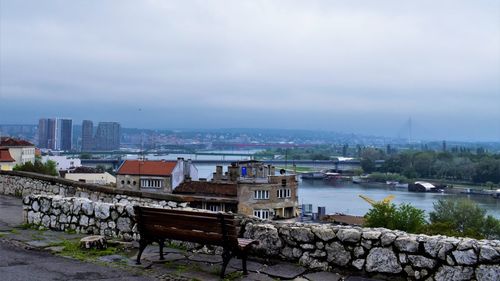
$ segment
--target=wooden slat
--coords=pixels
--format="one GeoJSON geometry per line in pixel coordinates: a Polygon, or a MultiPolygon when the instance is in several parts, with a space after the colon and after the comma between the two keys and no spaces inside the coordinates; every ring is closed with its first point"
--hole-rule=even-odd
{"type": "MultiPolygon", "coordinates": [[[[164,218],[156,216],[143,216],[141,219],[142,225],[159,225],[167,227],[174,227],[178,229],[187,230],[185,231],[198,230],[204,232],[222,233],[222,227],[221,223],[217,222],[206,222],[201,219],[195,220],[193,218],[179,217],[171,218],[167,220],[164,218]]],[[[228,235],[236,235],[237,232],[235,227],[227,226],[226,229],[228,235]]]]}
{"type": "MultiPolygon", "coordinates": [[[[190,231],[180,230],[175,228],[167,227],[151,226],[147,226],[144,234],[148,237],[153,237],[169,239],[200,243],[202,244],[219,245],[219,246],[223,245],[223,238],[222,234],[218,233],[213,233],[190,231]]],[[[232,244],[236,244],[238,239],[234,236],[230,236],[228,241],[232,244]]]]}
{"type": "Polygon", "coordinates": [[[221,214],[225,217],[224,218],[232,219],[234,218],[234,214],[221,213],[198,212],[179,210],[166,209],[154,208],[137,206],[144,212],[150,211],[157,212],[161,212],[179,214],[184,214],[188,215],[199,214],[206,217],[214,217],[216,218],[221,214]]]}

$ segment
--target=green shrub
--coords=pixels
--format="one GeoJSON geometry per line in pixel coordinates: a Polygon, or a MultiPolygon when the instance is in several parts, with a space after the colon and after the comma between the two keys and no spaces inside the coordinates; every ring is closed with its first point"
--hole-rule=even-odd
{"type": "Polygon", "coordinates": [[[397,207],[394,203],[389,204],[385,203],[375,203],[373,206],[365,216],[365,225],[369,227],[383,227],[391,229],[395,229],[415,233],[422,229],[426,223],[424,211],[416,208],[408,204],[402,204],[397,207]]]}

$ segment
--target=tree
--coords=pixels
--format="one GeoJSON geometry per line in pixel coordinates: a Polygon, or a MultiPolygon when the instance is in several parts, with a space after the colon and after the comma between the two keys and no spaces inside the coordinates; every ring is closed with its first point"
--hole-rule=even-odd
{"type": "Polygon", "coordinates": [[[466,236],[480,239],[487,237],[500,237],[500,222],[496,219],[490,216],[486,216],[486,211],[483,209],[476,203],[468,199],[443,199],[434,203],[434,211],[429,213],[431,223],[428,228],[428,234],[438,234],[460,236],[466,236]]]}

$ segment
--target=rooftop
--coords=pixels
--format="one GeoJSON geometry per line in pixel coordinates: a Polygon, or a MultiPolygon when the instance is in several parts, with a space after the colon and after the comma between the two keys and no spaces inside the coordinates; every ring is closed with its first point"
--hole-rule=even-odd
{"type": "Polygon", "coordinates": [[[10,153],[8,148],[1,148],[0,151],[0,162],[15,162],[15,161],[12,157],[10,153]]]}
{"type": "Polygon", "coordinates": [[[30,146],[34,146],[33,144],[27,141],[19,139],[17,139],[9,137],[1,137],[0,140],[0,147],[17,147],[17,146],[21,147],[30,146]]]}
{"type": "Polygon", "coordinates": [[[117,173],[119,175],[136,175],[159,176],[170,176],[177,163],[176,161],[166,161],[162,160],[158,161],[144,160],[125,160],[123,164],[120,167],[117,173]]]}

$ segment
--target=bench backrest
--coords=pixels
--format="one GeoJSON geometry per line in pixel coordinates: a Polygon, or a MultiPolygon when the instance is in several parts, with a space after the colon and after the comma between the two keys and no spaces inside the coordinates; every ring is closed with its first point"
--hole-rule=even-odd
{"type": "Polygon", "coordinates": [[[135,215],[140,234],[152,239],[164,238],[206,244],[224,246],[237,245],[237,234],[236,223],[234,215],[229,214],[217,213],[197,212],[134,206],[135,215]]]}

